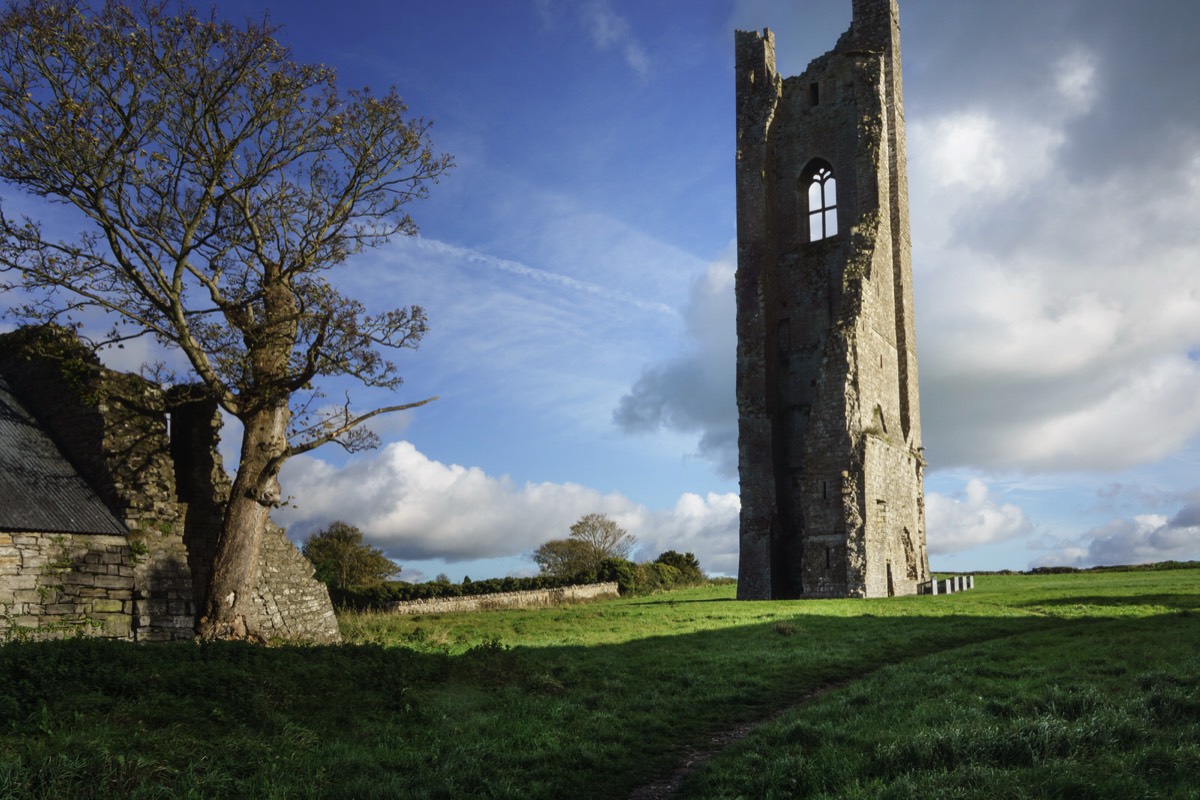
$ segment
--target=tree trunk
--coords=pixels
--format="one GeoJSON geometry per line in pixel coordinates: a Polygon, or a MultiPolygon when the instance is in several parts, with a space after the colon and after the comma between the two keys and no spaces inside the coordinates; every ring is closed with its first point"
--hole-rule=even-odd
{"type": "Polygon", "coordinates": [[[211,571],[206,606],[199,622],[198,633],[202,639],[234,639],[263,641],[267,638],[254,607],[254,596],[262,537],[269,519],[269,512],[280,500],[278,470],[282,462],[279,457],[287,448],[286,432],[290,413],[285,405],[256,412],[242,420],[244,427],[239,468],[233,483],[211,571]]]}

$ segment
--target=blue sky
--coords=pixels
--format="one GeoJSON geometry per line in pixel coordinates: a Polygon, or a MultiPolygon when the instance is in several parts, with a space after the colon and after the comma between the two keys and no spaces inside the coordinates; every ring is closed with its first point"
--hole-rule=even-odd
{"type": "MultiPolygon", "coordinates": [[[[433,119],[432,141],[458,165],[412,213],[422,233],[355,257],[334,279],[374,309],[418,303],[428,310],[432,330],[420,349],[398,359],[406,381],[396,398],[359,390],[356,406],[441,396],[438,402],[377,424],[384,447],[351,457],[328,447],[287,465],[283,484],[293,503],[275,514],[297,540],[333,519],[346,519],[404,566],[403,579],[533,573],[529,552],[590,511],[606,512],[638,537],[642,559],[668,549],[695,552],[708,572],[737,573],[736,411],[733,399],[735,207],[732,30],[772,28],[781,71],[788,76],[828,49],[850,22],[850,0],[728,2],[591,0],[290,3],[217,0],[218,14],[235,21],[269,12],[298,60],[334,65],[344,87],[398,88],[414,114],[433,119]]],[[[989,3],[908,0],[901,9],[922,417],[927,453],[928,543],[934,570],[976,570],[1200,558],[1200,76],[1200,6],[1169,0],[1017,0],[989,3]]],[[[136,367],[136,347],[111,360],[136,367]]]]}

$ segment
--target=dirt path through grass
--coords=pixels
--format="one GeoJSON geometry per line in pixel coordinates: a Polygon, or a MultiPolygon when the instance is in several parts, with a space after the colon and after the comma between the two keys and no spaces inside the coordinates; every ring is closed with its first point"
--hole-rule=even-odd
{"type": "Polygon", "coordinates": [[[680,762],[670,775],[636,788],[629,794],[629,800],[667,800],[675,796],[688,776],[727,748],[745,738],[757,728],[775,721],[819,699],[830,692],[838,690],[861,678],[861,676],[822,686],[806,695],[798,702],[776,711],[766,718],[755,721],[745,722],[710,736],[709,740],[701,745],[689,747],[680,762]]]}
{"type": "MultiPolygon", "coordinates": [[[[914,661],[926,657],[922,655],[914,658],[900,660],[861,674],[825,684],[811,691],[786,707],[776,710],[766,717],[758,720],[744,722],[711,735],[706,743],[688,747],[677,765],[671,773],[652,782],[635,788],[628,796],[628,800],[668,800],[675,797],[686,779],[694,772],[728,748],[744,739],[758,729],[775,722],[821,699],[828,694],[869,678],[885,668],[914,661]]],[[[977,641],[964,643],[947,649],[956,650],[974,647],[984,643],[1011,638],[1020,638],[1026,634],[1006,634],[998,636],[984,637],[977,641]]]]}

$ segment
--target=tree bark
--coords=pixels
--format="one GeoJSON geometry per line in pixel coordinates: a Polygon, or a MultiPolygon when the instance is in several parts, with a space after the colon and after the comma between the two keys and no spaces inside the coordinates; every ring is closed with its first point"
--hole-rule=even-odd
{"type": "Polygon", "coordinates": [[[226,509],[222,529],[212,567],[205,610],[199,621],[198,634],[203,639],[231,639],[265,641],[268,637],[254,606],[254,595],[262,538],[269,519],[269,512],[280,500],[278,472],[287,448],[286,430],[290,414],[288,407],[284,405],[262,410],[243,419],[243,433],[240,464],[226,509]]]}

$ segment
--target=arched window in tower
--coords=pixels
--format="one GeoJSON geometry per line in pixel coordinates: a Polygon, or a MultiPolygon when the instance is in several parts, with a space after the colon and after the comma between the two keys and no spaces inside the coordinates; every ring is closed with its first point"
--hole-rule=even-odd
{"type": "Polygon", "coordinates": [[[836,181],[831,167],[823,162],[815,162],[805,173],[810,176],[807,188],[807,209],[809,241],[817,241],[837,235],[837,208],[836,181]]]}

